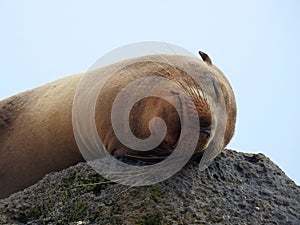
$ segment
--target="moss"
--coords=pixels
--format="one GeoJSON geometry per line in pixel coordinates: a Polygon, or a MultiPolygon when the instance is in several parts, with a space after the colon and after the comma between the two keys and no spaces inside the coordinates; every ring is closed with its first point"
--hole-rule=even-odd
{"type": "MultiPolygon", "coordinates": [[[[95,176],[83,177],[85,176],[77,176],[76,172],[73,172],[63,179],[59,185],[58,189],[53,191],[56,192],[56,198],[52,199],[45,198],[41,200],[38,204],[31,208],[21,213],[17,219],[20,223],[26,223],[27,221],[36,220],[41,218],[45,218],[54,207],[57,202],[61,202],[63,204],[68,201],[75,196],[80,196],[81,193],[90,192],[92,191],[95,194],[99,194],[105,184],[98,184],[106,180],[96,173],[95,176]]],[[[77,204],[72,209],[69,214],[68,220],[65,222],[76,220],[76,216],[78,215],[78,218],[82,218],[81,215],[83,215],[87,208],[87,204],[77,204]]]]}
{"type": "Polygon", "coordinates": [[[161,225],[162,223],[162,215],[160,214],[154,214],[149,213],[145,214],[142,218],[137,220],[136,225],[161,225]]]}
{"type": "Polygon", "coordinates": [[[98,174],[94,174],[96,175],[86,177],[84,176],[79,176],[75,177],[74,184],[75,187],[79,187],[83,188],[87,191],[89,192],[92,191],[95,195],[99,195],[104,186],[108,185],[106,184],[107,180],[98,174]]]}
{"type": "Polygon", "coordinates": [[[152,186],[148,191],[148,197],[156,202],[158,202],[158,196],[159,198],[162,194],[162,192],[160,188],[156,186],[152,186]]]}
{"type": "Polygon", "coordinates": [[[92,192],[96,195],[100,194],[103,187],[107,185],[105,182],[106,182],[105,178],[104,178],[98,174],[93,175],[89,176],[77,176],[75,172],[74,172],[64,179],[61,184],[59,190],[61,193],[62,202],[67,201],[70,197],[74,196],[78,196],[82,193],[88,192],[92,192]]]}
{"type": "Polygon", "coordinates": [[[68,217],[67,217],[65,222],[72,222],[84,219],[89,211],[88,209],[88,205],[85,203],[83,203],[77,202],[74,207],[73,206],[68,214],[68,217]]]}
{"type": "Polygon", "coordinates": [[[39,205],[33,207],[28,210],[24,211],[20,216],[18,220],[20,222],[24,223],[31,220],[36,220],[38,219],[47,217],[47,216],[49,212],[53,207],[55,203],[55,201],[52,201],[48,199],[44,199],[39,205]]]}

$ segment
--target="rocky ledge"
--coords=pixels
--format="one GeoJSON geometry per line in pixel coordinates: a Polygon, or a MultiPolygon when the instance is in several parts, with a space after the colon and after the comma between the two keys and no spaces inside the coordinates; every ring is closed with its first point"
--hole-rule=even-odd
{"type": "Polygon", "coordinates": [[[107,182],[84,162],[62,171],[49,174],[36,184],[5,199],[0,200],[0,224],[269,224],[300,224],[300,187],[287,177],[283,171],[268,158],[262,154],[250,154],[238,152],[231,150],[225,150],[214,161],[207,170],[200,172],[196,163],[192,164],[168,180],[151,186],[141,187],[130,187],[107,182]]]}

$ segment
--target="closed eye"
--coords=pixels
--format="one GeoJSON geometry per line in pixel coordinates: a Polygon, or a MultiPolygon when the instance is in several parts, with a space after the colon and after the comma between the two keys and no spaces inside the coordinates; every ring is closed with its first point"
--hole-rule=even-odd
{"type": "Polygon", "coordinates": [[[215,100],[219,101],[220,97],[219,88],[219,86],[213,78],[212,82],[215,94],[216,94],[217,99],[215,100]]]}

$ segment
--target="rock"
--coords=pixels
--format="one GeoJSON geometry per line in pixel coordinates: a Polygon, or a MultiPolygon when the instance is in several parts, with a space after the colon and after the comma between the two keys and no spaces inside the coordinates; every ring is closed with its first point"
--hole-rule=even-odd
{"type": "Polygon", "coordinates": [[[231,150],[225,150],[214,161],[207,170],[200,172],[195,162],[168,180],[151,186],[141,187],[130,187],[106,181],[84,162],[59,172],[54,172],[47,175],[36,184],[5,199],[0,200],[0,224],[138,224],[271,224],[300,224],[300,187],[287,177],[283,171],[268,158],[262,154],[250,154],[238,152],[231,150]]]}

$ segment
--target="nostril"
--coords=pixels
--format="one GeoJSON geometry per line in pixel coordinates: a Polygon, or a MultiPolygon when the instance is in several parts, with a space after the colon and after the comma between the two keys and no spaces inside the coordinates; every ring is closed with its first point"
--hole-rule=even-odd
{"type": "Polygon", "coordinates": [[[206,135],[208,137],[210,137],[211,131],[211,126],[207,126],[209,127],[200,127],[200,133],[202,133],[206,135]]]}
{"type": "Polygon", "coordinates": [[[206,135],[208,137],[210,137],[210,132],[205,131],[201,131],[200,129],[200,133],[202,133],[206,135]]]}

